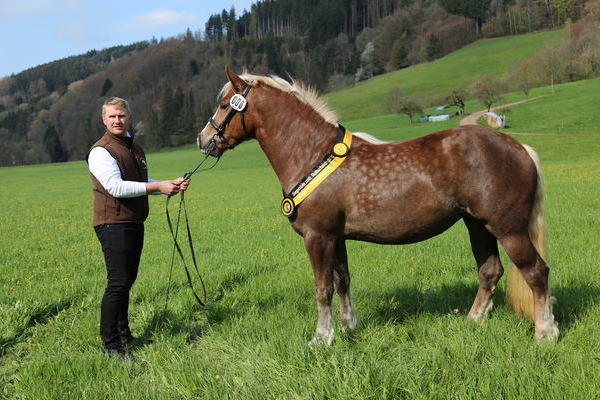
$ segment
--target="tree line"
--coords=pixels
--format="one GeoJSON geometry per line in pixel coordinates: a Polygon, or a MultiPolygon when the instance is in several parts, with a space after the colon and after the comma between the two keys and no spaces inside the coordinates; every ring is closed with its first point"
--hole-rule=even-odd
{"type": "Polygon", "coordinates": [[[367,27],[375,27],[382,18],[393,13],[397,8],[408,5],[413,2],[409,0],[398,1],[393,0],[263,0],[253,4],[250,10],[243,13],[240,17],[236,18],[235,9],[224,10],[219,14],[212,15],[207,22],[205,31],[207,40],[221,40],[225,38],[229,41],[247,36],[257,39],[273,36],[284,37],[303,37],[308,38],[308,44],[313,45],[336,36],[341,33],[351,37],[355,36],[367,27]]]}
{"type": "MultiPolygon", "coordinates": [[[[262,0],[253,4],[250,10],[237,17],[235,8],[211,15],[205,26],[205,35],[208,40],[233,40],[248,36],[259,39],[272,36],[285,37],[309,37],[308,45],[314,45],[342,33],[351,37],[358,35],[363,29],[376,27],[382,19],[401,8],[405,8],[418,4],[425,5],[432,2],[424,2],[417,0],[262,0]]],[[[487,36],[495,36],[528,32],[541,29],[554,29],[561,26],[568,20],[574,21],[580,19],[584,12],[586,0],[436,0],[449,13],[466,17],[474,22],[477,32],[487,36]]]]}

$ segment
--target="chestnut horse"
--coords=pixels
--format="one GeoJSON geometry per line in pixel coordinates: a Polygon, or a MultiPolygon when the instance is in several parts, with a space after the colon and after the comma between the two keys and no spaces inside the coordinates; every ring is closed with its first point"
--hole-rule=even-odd
{"type": "MultiPolygon", "coordinates": [[[[497,242],[505,248],[510,259],[518,268],[509,281],[509,301],[518,312],[529,315],[534,321],[536,338],[556,339],[559,333],[552,311],[548,285],[549,267],[545,260],[545,232],[542,177],[537,155],[533,149],[504,134],[479,126],[461,126],[403,142],[386,143],[364,133],[353,133],[350,149],[344,163],[331,173],[297,208],[289,218],[293,229],[303,237],[314,273],[318,318],[315,336],[311,343],[331,344],[334,334],[331,305],[334,287],[340,298],[342,329],[356,329],[358,322],[351,296],[345,240],[358,240],[384,244],[406,244],[425,240],[441,233],[462,218],[468,229],[472,249],[479,272],[479,288],[468,317],[481,321],[492,307],[492,298],[503,272],[497,242]],[[522,282],[526,290],[516,294],[511,281],[522,282]]],[[[330,153],[340,129],[336,115],[311,89],[296,81],[290,83],[275,76],[237,75],[227,68],[228,79],[219,96],[219,108],[198,136],[198,145],[203,152],[216,157],[246,140],[253,138],[257,140],[278,177],[284,193],[288,193],[330,153]]]]}

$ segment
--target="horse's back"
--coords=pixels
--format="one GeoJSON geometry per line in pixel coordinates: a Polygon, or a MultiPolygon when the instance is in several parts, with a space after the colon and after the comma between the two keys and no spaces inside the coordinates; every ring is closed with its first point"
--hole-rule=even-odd
{"type": "Polygon", "coordinates": [[[521,144],[509,136],[478,126],[467,126],[450,129],[407,141],[384,144],[374,144],[359,139],[353,144],[352,155],[348,158],[344,172],[343,185],[339,189],[344,205],[347,237],[385,243],[405,243],[423,240],[440,233],[464,216],[468,214],[485,221],[494,220],[494,224],[513,213],[510,226],[499,226],[499,230],[512,228],[515,224],[526,223],[531,209],[531,201],[535,191],[537,175],[533,162],[521,144]]]}

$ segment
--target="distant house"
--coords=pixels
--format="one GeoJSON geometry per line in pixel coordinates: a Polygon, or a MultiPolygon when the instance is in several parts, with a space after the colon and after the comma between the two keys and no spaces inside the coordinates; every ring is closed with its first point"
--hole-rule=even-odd
{"type": "Polygon", "coordinates": [[[448,114],[436,114],[428,117],[429,122],[433,122],[446,121],[450,119],[452,115],[448,114]]]}
{"type": "MultiPolygon", "coordinates": [[[[444,113],[438,113],[434,115],[430,115],[422,116],[419,118],[419,122],[433,122],[446,121],[455,116],[459,114],[458,111],[454,112],[448,111],[444,113]]],[[[436,111],[441,111],[446,109],[450,107],[446,106],[439,106],[441,107],[436,107],[436,111]]]]}

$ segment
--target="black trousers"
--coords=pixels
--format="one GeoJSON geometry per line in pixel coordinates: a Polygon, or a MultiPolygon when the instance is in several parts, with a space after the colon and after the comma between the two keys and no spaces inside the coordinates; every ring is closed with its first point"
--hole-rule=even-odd
{"type": "Polygon", "coordinates": [[[124,223],[120,224],[113,224],[101,225],[94,228],[103,250],[107,272],[107,284],[101,304],[100,327],[100,335],[104,346],[108,349],[121,348],[123,339],[131,336],[128,318],[129,294],[131,288],[137,277],[140,258],[143,246],[144,232],[144,224],[137,224],[124,223]]]}

